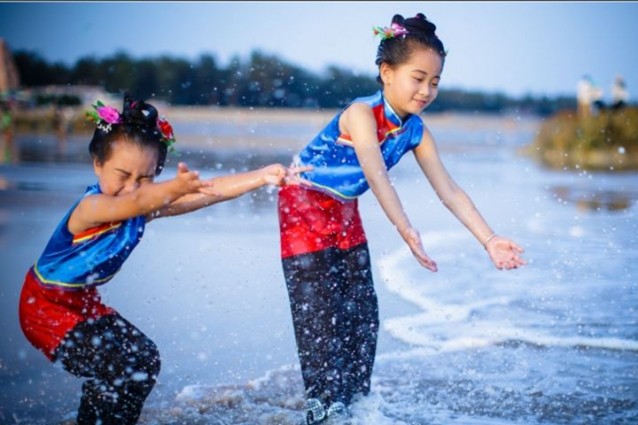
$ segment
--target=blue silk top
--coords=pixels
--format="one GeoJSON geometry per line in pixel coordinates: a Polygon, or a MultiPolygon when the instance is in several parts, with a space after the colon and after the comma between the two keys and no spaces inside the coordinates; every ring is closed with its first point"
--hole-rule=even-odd
{"type": "MultiPolygon", "coordinates": [[[[352,141],[349,135],[341,134],[339,130],[339,119],[345,109],[344,107],[326,126],[299,154],[295,161],[296,165],[310,165],[314,167],[312,171],[301,173],[301,177],[310,181],[315,188],[341,200],[352,200],[367,191],[369,187],[356,155],[352,141]]],[[[388,170],[398,163],[401,157],[420,143],[423,133],[423,123],[420,117],[416,115],[410,115],[403,120],[397,115],[383,96],[382,91],[378,91],[375,95],[357,98],[350,103],[361,102],[369,105],[372,109],[377,125],[377,137],[386,166],[388,170]]]]}
{"type": "MultiPolygon", "coordinates": [[[[115,223],[107,223],[74,235],[70,233],[67,226],[69,217],[81,200],[78,200],[67,213],[57,227],[33,269],[40,282],[46,286],[56,287],[68,290],[76,290],[88,287],[101,285],[109,281],[116,273],[142,238],[146,222],[146,216],[139,216],[115,223]]],[[[88,187],[84,196],[101,193],[98,183],[88,187]]]]}

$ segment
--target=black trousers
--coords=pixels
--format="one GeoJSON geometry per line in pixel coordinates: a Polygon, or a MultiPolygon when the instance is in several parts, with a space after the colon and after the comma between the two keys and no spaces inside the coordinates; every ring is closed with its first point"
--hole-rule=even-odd
{"type": "Polygon", "coordinates": [[[334,402],[342,402],[349,405],[356,394],[368,395],[370,388],[370,380],[375,357],[379,323],[377,299],[373,284],[369,253],[366,243],[347,250],[331,248],[322,251],[288,257],[282,260],[289,298],[299,358],[307,397],[320,399],[327,406],[334,402]]]}
{"type": "Polygon", "coordinates": [[[66,370],[76,376],[90,378],[83,383],[81,402],[78,410],[77,425],[128,425],[137,423],[145,400],[153,388],[160,370],[160,359],[157,347],[151,340],[132,324],[117,313],[94,320],[89,320],[78,325],[67,335],[56,351],[55,360],[61,363],[66,370]]]}

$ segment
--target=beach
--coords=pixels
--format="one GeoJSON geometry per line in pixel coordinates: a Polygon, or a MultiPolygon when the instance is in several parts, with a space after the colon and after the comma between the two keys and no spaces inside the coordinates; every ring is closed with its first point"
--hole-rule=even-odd
{"type": "MultiPolygon", "coordinates": [[[[371,396],[354,406],[354,424],[490,424],[628,424],[638,422],[638,319],[634,311],[638,300],[637,225],[638,174],[547,170],[517,152],[532,141],[540,120],[531,116],[423,115],[436,140],[446,167],[497,232],[511,237],[525,248],[529,265],[509,273],[493,268],[484,250],[438,200],[409,153],[390,174],[408,215],[422,233],[425,249],[439,264],[438,274],[420,268],[370,192],[360,197],[360,208],[369,243],[382,320],[371,396]]],[[[155,340],[162,356],[162,371],[139,422],[146,425],[193,424],[298,424],[302,417],[303,393],[287,297],[280,261],[275,188],[263,188],[251,194],[188,215],[150,222],[141,243],[114,280],[100,289],[104,300],[155,340]]],[[[94,178],[86,149],[88,138],[71,134],[63,143],[52,135],[24,135],[17,137],[21,154],[20,163],[0,165],[0,268],[1,272],[0,423],[50,425],[72,417],[79,401],[81,381],[51,364],[24,339],[17,321],[17,300],[24,275],[41,251],[58,221],[94,178]]],[[[169,108],[165,113],[176,129],[178,156],[171,157],[160,180],[174,176],[176,162],[182,160],[208,177],[254,168],[276,161],[287,164],[301,147],[333,117],[335,111],[318,111],[169,108]]]]}

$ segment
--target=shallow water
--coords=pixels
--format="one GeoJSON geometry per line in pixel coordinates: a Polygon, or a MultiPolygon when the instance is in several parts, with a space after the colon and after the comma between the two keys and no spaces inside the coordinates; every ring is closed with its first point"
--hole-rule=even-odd
{"type": "MultiPolygon", "coordinates": [[[[515,154],[517,148],[532,141],[534,126],[522,125],[518,128],[473,129],[432,127],[447,168],[496,231],[524,245],[529,265],[514,271],[495,270],[482,248],[439,202],[409,154],[391,174],[411,221],[421,230],[426,250],[439,265],[438,274],[420,268],[383,214],[370,192],[361,198],[361,210],[370,245],[381,312],[382,328],[371,396],[353,405],[353,424],[638,424],[638,268],[637,173],[550,172],[515,154]]],[[[185,216],[150,223],[144,239],[118,276],[102,289],[104,299],[156,341],[164,360],[159,382],[149,398],[140,423],[147,424],[297,424],[301,421],[302,389],[284,283],[279,263],[275,193],[268,189],[185,216]]],[[[81,146],[70,144],[58,154],[51,139],[41,138],[22,142],[29,161],[15,166],[0,166],[0,268],[1,272],[0,423],[54,424],[71,415],[77,406],[81,381],[50,365],[22,336],[17,321],[17,300],[24,273],[39,254],[60,217],[93,178],[81,146]]],[[[289,152],[274,152],[268,158],[254,157],[244,163],[245,152],[192,152],[181,157],[211,175],[288,159],[289,152]]],[[[308,130],[300,126],[299,137],[306,137],[308,130]]]]}

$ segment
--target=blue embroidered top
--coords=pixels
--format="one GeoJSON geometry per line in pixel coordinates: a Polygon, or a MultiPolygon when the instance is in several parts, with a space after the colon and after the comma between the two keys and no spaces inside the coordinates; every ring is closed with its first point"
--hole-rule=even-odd
{"type": "MultiPolygon", "coordinates": [[[[311,171],[302,173],[301,177],[309,180],[316,189],[323,191],[341,200],[352,200],[370,189],[358,160],[350,136],[340,133],[338,123],[344,108],[325,127],[300,153],[296,159],[296,165],[310,165],[315,168],[311,171]]],[[[423,123],[420,117],[416,115],[410,115],[402,121],[382,95],[382,90],[373,95],[354,99],[350,104],[357,102],[367,103],[372,109],[377,125],[377,136],[385,163],[388,170],[398,163],[403,155],[414,148],[420,143],[423,133],[423,123]]]]}
{"type": "MultiPolygon", "coordinates": [[[[109,281],[116,273],[142,238],[146,222],[146,216],[139,216],[116,223],[107,223],[75,235],[70,234],[67,226],[69,217],[80,201],[79,199],[64,217],[54,232],[40,257],[36,262],[33,269],[40,282],[46,286],[75,290],[103,284],[109,281]]],[[[101,193],[98,183],[88,187],[84,196],[101,193]]]]}

